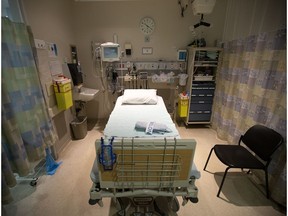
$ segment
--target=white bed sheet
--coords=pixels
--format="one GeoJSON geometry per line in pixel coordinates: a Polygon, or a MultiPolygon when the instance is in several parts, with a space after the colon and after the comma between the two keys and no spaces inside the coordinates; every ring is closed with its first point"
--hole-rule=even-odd
{"type": "Polygon", "coordinates": [[[162,97],[158,96],[158,103],[155,105],[138,105],[122,104],[122,100],[123,96],[119,96],[117,100],[114,108],[110,115],[109,119],[106,125],[104,131],[105,138],[118,137],[130,138],[134,137],[140,138],[170,137],[180,138],[179,133],[167,110],[164,102],[162,97]],[[135,131],[135,125],[137,121],[150,122],[154,122],[164,124],[173,131],[171,132],[162,134],[156,133],[149,135],[142,131],[135,131]]]}
{"type": "MultiPolygon", "coordinates": [[[[124,96],[119,96],[117,100],[114,108],[110,115],[109,119],[105,127],[104,132],[104,136],[107,138],[115,137],[128,138],[152,138],[154,139],[158,137],[176,138],[180,139],[181,138],[178,131],[167,110],[164,101],[162,97],[158,96],[158,101],[157,105],[132,105],[122,104],[122,97],[124,96]],[[137,121],[156,122],[164,124],[173,131],[171,133],[159,134],[154,134],[150,135],[140,131],[135,131],[135,125],[137,121]]],[[[194,162],[193,161],[192,168],[190,174],[197,179],[201,178],[201,174],[198,170],[194,162]]],[[[91,175],[92,179],[94,176],[91,175]]],[[[96,170],[96,166],[94,166],[96,170]]]]}

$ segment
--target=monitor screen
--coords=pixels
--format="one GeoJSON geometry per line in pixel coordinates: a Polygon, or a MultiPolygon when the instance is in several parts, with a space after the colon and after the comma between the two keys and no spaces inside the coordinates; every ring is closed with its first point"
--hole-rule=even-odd
{"type": "Polygon", "coordinates": [[[102,53],[101,58],[102,56],[102,61],[109,61],[107,62],[119,61],[120,57],[120,46],[118,44],[110,43],[104,43],[106,44],[101,44],[101,49],[102,53]]]}
{"type": "Polygon", "coordinates": [[[104,57],[107,58],[117,58],[118,56],[118,47],[104,47],[104,57]]]}
{"type": "Polygon", "coordinates": [[[186,61],[187,57],[187,50],[178,50],[178,54],[177,59],[179,61],[186,61]]]}

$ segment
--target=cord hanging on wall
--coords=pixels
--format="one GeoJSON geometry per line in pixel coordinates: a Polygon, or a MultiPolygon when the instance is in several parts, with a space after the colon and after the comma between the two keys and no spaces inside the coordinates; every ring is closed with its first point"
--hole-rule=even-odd
{"type": "Polygon", "coordinates": [[[184,17],[184,12],[188,7],[188,0],[178,0],[178,4],[180,5],[181,12],[181,16],[184,17]]]}

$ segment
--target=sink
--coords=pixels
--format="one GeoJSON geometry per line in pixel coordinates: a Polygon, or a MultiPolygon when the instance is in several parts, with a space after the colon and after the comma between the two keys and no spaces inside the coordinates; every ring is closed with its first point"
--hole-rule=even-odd
{"type": "Polygon", "coordinates": [[[76,100],[87,102],[93,100],[98,92],[100,91],[96,89],[93,89],[84,87],[80,87],[80,93],[78,88],[75,88],[73,94],[73,99],[76,100]]]}

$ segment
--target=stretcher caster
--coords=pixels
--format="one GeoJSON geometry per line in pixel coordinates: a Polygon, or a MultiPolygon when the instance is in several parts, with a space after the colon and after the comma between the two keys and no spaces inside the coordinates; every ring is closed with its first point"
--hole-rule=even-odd
{"type": "Polygon", "coordinates": [[[198,198],[196,197],[184,197],[186,196],[182,197],[183,199],[182,206],[185,206],[189,201],[193,203],[198,203],[198,198]]]}
{"type": "Polygon", "coordinates": [[[101,199],[89,199],[88,203],[91,205],[96,205],[97,204],[101,207],[103,207],[103,203],[101,199]]]}
{"type": "Polygon", "coordinates": [[[37,185],[38,179],[39,178],[35,178],[30,182],[30,186],[35,187],[37,185]]]}
{"type": "Polygon", "coordinates": [[[97,204],[99,200],[95,199],[97,200],[89,199],[88,203],[91,205],[96,205],[97,204]]]}
{"type": "Polygon", "coordinates": [[[197,198],[190,197],[189,200],[193,203],[198,203],[198,198],[196,197],[197,198]]]}

